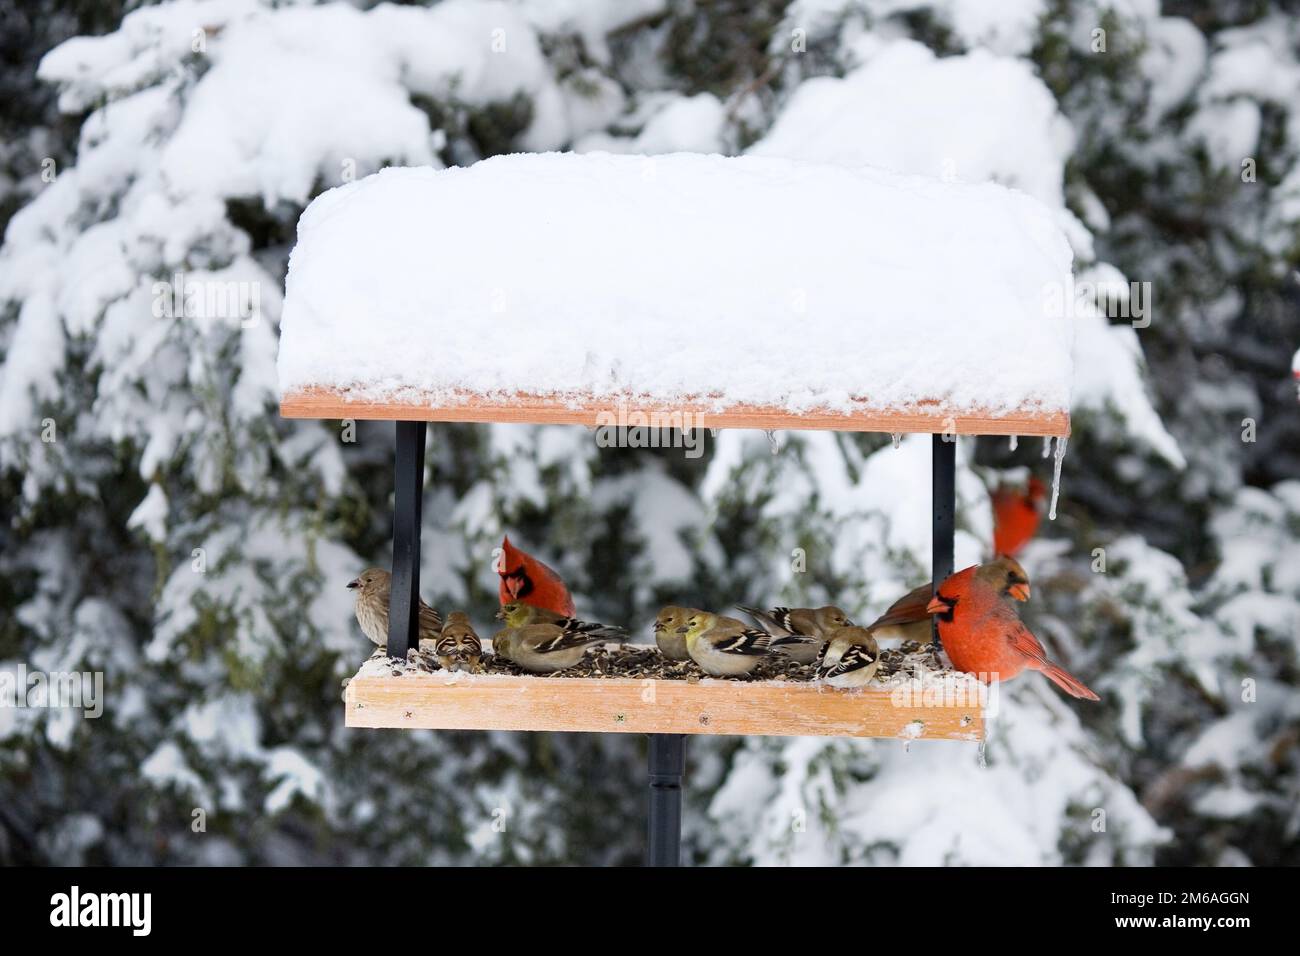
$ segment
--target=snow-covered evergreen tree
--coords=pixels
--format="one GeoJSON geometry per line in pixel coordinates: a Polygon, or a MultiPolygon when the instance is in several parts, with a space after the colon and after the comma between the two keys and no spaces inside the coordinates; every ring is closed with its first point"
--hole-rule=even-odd
{"type": "MultiPolygon", "coordinates": [[[[1077,708],[1033,677],[1006,685],[986,751],[950,742],[693,738],[687,802],[690,853],[703,862],[992,863],[1294,862],[1300,842],[1300,696],[1296,692],[1300,592],[1300,433],[1288,360],[1300,340],[1300,18],[1253,4],[1199,6],[1141,0],[906,0],[471,2],[409,6],[173,0],[133,11],[107,34],[66,40],[40,60],[39,77],[63,115],[4,116],[13,138],[1,156],[13,213],[0,256],[0,668],[103,671],[106,701],[97,721],[62,710],[0,708],[0,859],[105,862],[630,862],[640,855],[644,743],[626,736],[345,731],[338,686],[368,652],[343,585],[363,565],[388,561],[392,429],[379,423],[287,422],[277,416],[273,361],[283,276],[298,214],[317,193],[390,164],[463,164],[511,150],[715,151],[874,164],[914,173],[1018,186],[1052,208],[1075,249],[1077,279],[1096,292],[1077,321],[1075,414],[1059,515],[1024,556],[1036,589],[1028,620],[1056,656],[1103,694],[1103,705],[1077,708]],[[79,129],[74,151],[58,152],[63,129],[79,129]]],[[[423,573],[426,598],[488,620],[495,593],[490,554],[504,530],[560,568],[592,615],[645,629],[659,602],[836,601],[865,618],[929,574],[928,438],[824,434],[721,433],[698,461],[671,450],[599,449],[583,429],[436,425],[429,438],[423,573]]],[[[989,555],[989,489],[1006,474],[1051,473],[1035,442],[981,441],[960,446],[958,567],[989,555]]]]}

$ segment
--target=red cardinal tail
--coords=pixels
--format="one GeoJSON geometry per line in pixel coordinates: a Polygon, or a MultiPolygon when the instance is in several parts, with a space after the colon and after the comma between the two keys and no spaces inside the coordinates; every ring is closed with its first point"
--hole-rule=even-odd
{"type": "Polygon", "coordinates": [[[1040,667],[1040,671],[1067,693],[1076,698],[1099,701],[1099,696],[1081,682],[1059,666],[1050,662],[1046,662],[1040,667]]]}

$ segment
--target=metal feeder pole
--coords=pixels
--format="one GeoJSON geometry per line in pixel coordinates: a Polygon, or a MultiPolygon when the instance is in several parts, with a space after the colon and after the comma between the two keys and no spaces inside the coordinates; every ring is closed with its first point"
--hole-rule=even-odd
{"type": "MultiPolygon", "coordinates": [[[[942,434],[933,434],[932,439],[932,570],[933,586],[936,593],[941,582],[954,571],[955,503],[955,465],[956,437],[955,433],[946,437],[942,434]]],[[[939,647],[938,617],[932,617],[932,640],[935,646],[939,647]]]]}
{"type": "Polygon", "coordinates": [[[682,783],[684,771],[684,734],[650,734],[648,751],[649,787],[648,829],[646,865],[653,867],[671,867],[680,866],[682,783]]]}
{"type": "Polygon", "coordinates": [[[423,474],[427,428],[426,422],[396,421],[396,436],[393,541],[393,562],[389,609],[388,657],[405,661],[409,650],[418,647],[419,633],[418,617],[423,474]]]}

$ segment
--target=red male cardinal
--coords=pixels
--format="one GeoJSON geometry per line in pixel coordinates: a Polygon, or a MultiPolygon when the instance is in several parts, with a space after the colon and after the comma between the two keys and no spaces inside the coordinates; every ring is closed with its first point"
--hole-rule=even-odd
{"type": "Polygon", "coordinates": [[[1021,622],[1012,600],[1027,601],[1030,593],[1028,580],[1022,567],[1011,558],[1001,557],[991,562],[967,568],[950,576],[941,583],[926,611],[938,615],[938,631],[944,649],[957,670],[996,680],[1010,680],[1026,669],[1038,670],[1073,697],[1099,701],[1096,694],[1062,668],[1048,660],[1043,646],[1021,622]]]}
{"type": "Polygon", "coordinates": [[[501,581],[499,591],[501,605],[517,602],[548,610],[565,618],[575,616],[576,610],[572,599],[560,576],[545,564],[512,545],[507,536],[503,538],[502,555],[498,570],[501,581]]]}
{"type": "Polygon", "coordinates": [[[994,550],[997,555],[1017,556],[1034,536],[1041,522],[1047,490],[1043,482],[1036,477],[1030,476],[1026,488],[1004,485],[1000,486],[991,494],[994,512],[994,550]]]}

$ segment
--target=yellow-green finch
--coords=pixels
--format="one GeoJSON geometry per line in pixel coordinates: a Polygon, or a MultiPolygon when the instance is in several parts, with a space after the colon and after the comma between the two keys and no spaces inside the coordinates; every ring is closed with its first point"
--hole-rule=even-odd
{"type": "Polygon", "coordinates": [[[817,658],[817,677],[831,686],[842,688],[851,688],[864,686],[872,680],[880,664],[880,653],[875,639],[867,628],[855,626],[844,626],[833,632],[817,658]]]}
{"type": "Polygon", "coordinates": [[[567,619],[561,615],[547,609],[533,606],[520,602],[509,602],[500,606],[495,616],[497,620],[502,620],[507,628],[519,628],[533,624],[556,623],[567,619]]]}
{"type": "Polygon", "coordinates": [[[573,667],[581,661],[588,646],[599,643],[623,641],[623,629],[565,619],[563,624],[533,624],[518,628],[506,628],[493,636],[493,652],[534,673],[549,673],[573,667]]]}
{"type": "Polygon", "coordinates": [[[689,659],[684,636],[678,631],[693,614],[703,613],[697,609],[670,605],[660,610],[653,625],[653,631],[656,642],[663,656],[671,660],[682,661],[689,659]]]}
{"type": "Polygon", "coordinates": [[[753,671],[765,655],[777,647],[807,640],[802,637],[789,637],[775,638],[764,630],[746,625],[738,620],[706,612],[697,612],[692,614],[677,631],[684,636],[689,655],[706,673],[715,676],[743,676],[753,671]]]}

